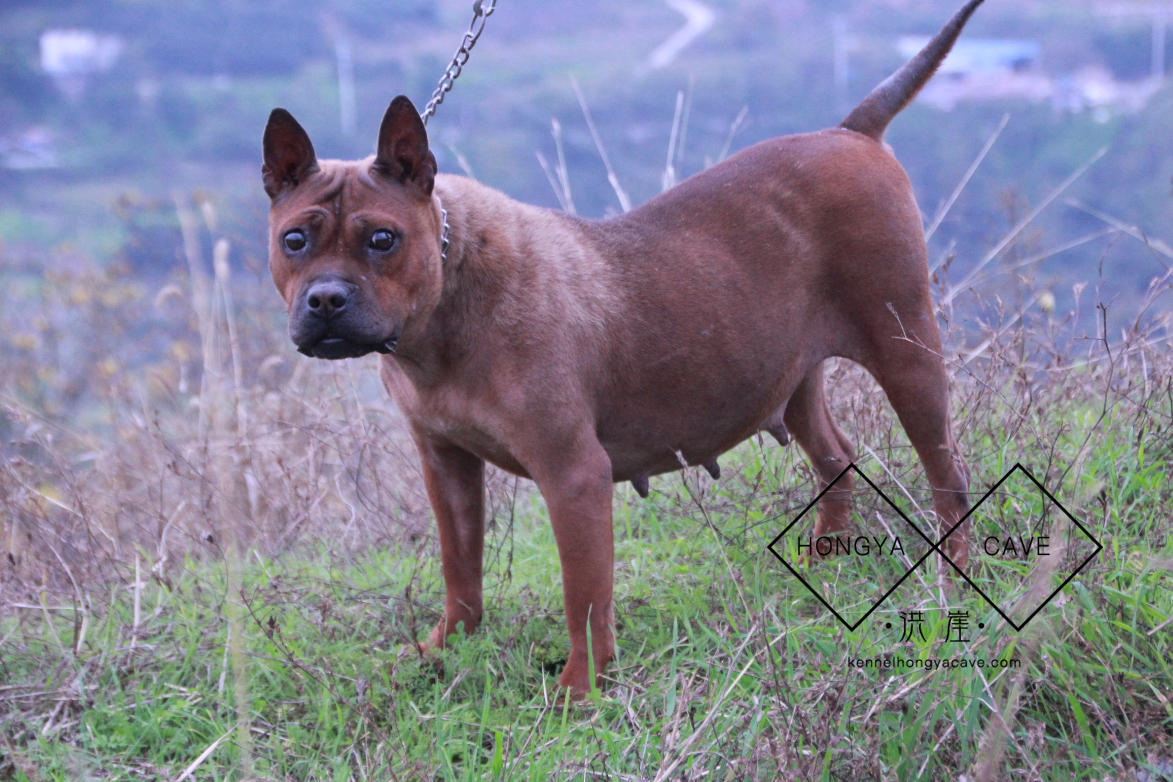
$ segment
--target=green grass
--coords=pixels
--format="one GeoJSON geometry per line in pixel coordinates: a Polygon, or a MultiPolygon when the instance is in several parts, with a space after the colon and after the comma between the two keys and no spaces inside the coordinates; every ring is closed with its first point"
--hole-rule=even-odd
{"type": "MultiPolygon", "coordinates": [[[[749,443],[725,458],[726,477],[715,484],[693,472],[659,478],[648,501],[621,487],[616,496],[616,609],[620,658],[596,702],[570,706],[556,697],[556,672],[567,649],[557,555],[543,504],[523,488],[508,513],[497,512],[490,534],[484,629],[430,661],[402,650],[436,621],[442,590],[433,546],[417,543],[350,554],[317,544],[272,559],[251,553],[244,563],[246,677],[255,772],[260,778],[285,780],[806,779],[952,779],[990,757],[1004,758],[994,773],[1048,780],[1094,780],[1165,767],[1173,744],[1173,544],[1170,540],[1167,442],[1150,438],[1142,449],[1127,421],[1109,419],[1108,434],[1092,444],[1079,477],[1051,490],[1078,508],[1106,550],[1021,633],[1014,633],[968,589],[950,591],[949,608],[970,607],[987,626],[964,644],[946,643],[947,622],[934,601],[934,564],[925,569],[926,586],[911,580],[855,632],[847,632],[763,547],[802,508],[786,501],[781,487],[805,481],[797,452],[749,443]],[[1018,660],[1011,668],[852,668],[852,658],[896,660],[956,659],[1018,660]],[[925,610],[924,639],[900,640],[900,610],[925,610]]],[[[145,578],[152,564],[143,557],[138,634],[134,635],[134,573],[90,596],[83,641],[73,654],[84,615],[66,593],[12,608],[0,619],[4,780],[174,779],[215,742],[194,779],[240,779],[232,672],[227,669],[225,568],[214,555],[162,567],[167,582],[145,578]]],[[[842,562],[815,565],[812,574],[827,582],[851,580],[842,562]]],[[[1009,590],[1022,575],[1008,568],[987,568],[982,577],[1009,590]]],[[[993,460],[974,480],[989,485],[1004,466],[993,460]]]]}

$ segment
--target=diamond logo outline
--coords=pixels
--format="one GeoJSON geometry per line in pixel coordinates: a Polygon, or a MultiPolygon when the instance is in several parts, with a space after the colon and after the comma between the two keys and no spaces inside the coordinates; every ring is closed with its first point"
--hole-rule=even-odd
{"type": "Polygon", "coordinates": [[[1103,550],[1103,544],[1072,514],[1055,497],[1024,465],[1017,461],[936,543],[932,542],[916,524],[894,504],[853,461],[805,507],[766,547],[849,631],[854,631],[882,604],[936,551],[1016,632],[1020,632],[1103,550]],[[853,470],[928,544],[929,548],[884,595],[879,598],[856,622],[850,623],[774,548],[807,514],[842,477],[853,470]],[[1096,547],[1019,625],[962,570],[955,564],[941,546],[1016,472],[1021,472],[1038,488],[1044,497],[1075,525],[1096,547]]]}
{"type": "Polygon", "coordinates": [[[1089,562],[1103,550],[1103,546],[1081,522],[1062,505],[1030,471],[1019,462],[1015,462],[1014,466],[979,499],[970,509],[938,542],[935,548],[954,570],[1017,632],[1021,632],[1034,617],[1080,573],[1089,562]],[[1095,550],[1084,559],[1062,583],[1055,589],[1019,624],[1009,617],[1005,611],[963,571],[955,564],[941,546],[967,520],[1016,472],[1021,472],[1040,490],[1044,497],[1075,525],[1095,546],[1095,550]]]}
{"type": "Polygon", "coordinates": [[[907,580],[910,575],[917,570],[940,544],[934,542],[881,490],[874,483],[855,463],[851,462],[802,510],[789,525],[767,545],[767,549],[841,622],[849,631],[854,631],[907,580]],[[856,622],[850,623],[784,558],[774,548],[818,503],[827,492],[850,471],[854,471],[904,521],[925,541],[929,548],[856,622]]]}

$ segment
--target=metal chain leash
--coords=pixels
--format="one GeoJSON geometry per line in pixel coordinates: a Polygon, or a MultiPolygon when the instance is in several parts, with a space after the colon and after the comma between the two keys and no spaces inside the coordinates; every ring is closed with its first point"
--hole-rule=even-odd
{"type": "Polygon", "coordinates": [[[451,90],[455,81],[460,75],[464,66],[468,61],[471,51],[484,29],[487,19],[494,11],[497,0],[475,0],[473,7],[474,17],[455,55],[421,114],[422,121],[426,125],[430,117],[434,115],[438,106],[442,103],[447,92],[451,90]]]}
{"type": "MultiPolygon", "coordinates": [[[[475,0],[473,7],[474,17],[457,51],[420,116],[425,126],[452,87],[470,56],[471,51],[484,29],[487,19],[494,12],[497,0],[475,0]]],[[[440,238],[442,262],[447,260],[447,252],[450,245],[450,226],[448,220],[448,213],[437,194],[436,198],[441,214],[442,229],[440,238]]]]}

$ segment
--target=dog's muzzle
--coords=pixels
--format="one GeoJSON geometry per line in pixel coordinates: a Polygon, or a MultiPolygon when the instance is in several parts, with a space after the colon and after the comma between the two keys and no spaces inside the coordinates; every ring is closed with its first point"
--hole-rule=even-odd
{"type": "Polygon", "coordinates": [[[372,315],[369,306],[363,306],[362,297],[355,285],[333,276],[316,280],[307,287],[291,312],[290,325],[290,337],[302,354],[317,358],[335,360],[359,357],[374,352],[389,354],[394,353],[400,333],[395,329],[389,338],[385,336],[389,330],[381,318],[372,315]]]}

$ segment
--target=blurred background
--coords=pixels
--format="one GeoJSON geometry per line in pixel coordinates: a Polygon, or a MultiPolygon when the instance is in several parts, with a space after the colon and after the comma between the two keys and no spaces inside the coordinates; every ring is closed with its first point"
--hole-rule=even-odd
{"type": "MultiPolygon", "coordinates": [[[[308,128],[321,157],[360,157],[371,153],[379,119],[391,98],[403,92],[422,108],[472,15],[469,0],[7,0],[0,8],[0,233],[8,260],[69,247],[103,262],[119,259],[145,275],[163,273],[173,264],[179,226],[168,203],[173,190],[202,191],[242,222],[257,220],[267,207],[259,186],[259,140],[268,111],[284,105],[308,128]]],[[[463,77],[429,128],[442,170],[468,173],[526,202],[560,206],[534,153],[555,159],[550,120],[561,121],[575,207],[583,216],[600,217],[618,209],[570,82],[578,78],[624,189],[637,204],[661,189],[678,92],[685,91],[687,116],[674,151],[677,179],[696,172],[722,155],[774,135],[813,130],[835,123],[957,9],[958,0],[514,0],[502,0],[463,77]]],[[[1165,30],[1173,2],[1054,0],[989,0],[968,26],[957,53],[920,102],[895,122],[887,138],[908,170],[929,222],[1007,111],[1012,117],[1003,135],[936,237],[941,250],[956,238],[960,265],[988,246],[1103,145],[1110,152],[1064,194],[1154,233],[1163,231],[1171,214],[1173,96],[1165,87],[1165,30]]],[[[1094,217],[1059,203],[1038,224],[1060,241],[1103,227],[1094,217]]],[[[1145,284],[1156,267],[1122,253],[1103,259],[1124,292],[1145,284]]],[[[1103,248],[1091,245],[1047,266],[1057,281],[1095,273],[1103,248]]],[[[240,252],[263,255],[258,228],[250,222],[240,252]]]]}
{"type": "MultiPolygon", "coordinates": [[[[268,111],[284,105],[305,125],[322,157],[361,157],[371,152],[378,123],[389,99],[402,92],[422,107],[472,15],[467,0],[7,0],[0,11],[0,232],[6,264],[36,264],[42,255],[75,250],[104,265],[118,260],[144,276],[166,274],[174,264],[179,232],[170,193],[199,191],[233,216],[240,261],[256,275],[264,255],[260,222],[267,206],[259,185],[259,139],[268,111]]],[[[503,0],[463,77],[429,129],[442,170],[469,173],[523,201],[560,206],[535,153],[556,162],[550,120],[560,120],[574,205],[583,216],[600,217],[619,209],[570,84],[578,78],[624,189],[636,204],[661,190],[679,91],[686,93],[673,156],[677,180],[702,169],[722,155],[774,135],[812,130],[835,123],[957,9],[959,0],[667,0],[503,0]]],[[[1010,124],[934,239],[939,253],[956,241],[959,267],[975,259],[1102,146],[1110,149],[1035,225],[1058,244],[1105,227],[1101,220],[1063,203],[1071,197],[1158,235],[1171,215],[1173,97],[1165,87],[1165,31],[1173,3],[1066,0],[989,1],[973,19],[954,58],[919,102],[893,125],[888,139],[909,171],[928,223],[1007,112],[1010,124]]],[[[1135,296],[1159,267],[1136,257],[1144,248],[1105,253],[1103,244],[1090,243],[1054,259],[1043,273],[1071,299],[1068,282],[1098,274],[1101,261],[1125,297],[1135,296]]]]}
{"type": "MultiPolygon", "coordinates": [[[[109,295],[113,307],[140,307],[157,335],[163,310],[138,305],[187,273],[175,194],[217,211],[216,234],[231,238],[230,263],[251,285],[250,317],[273,312],[277,295],[264,285],[266,199],[260,187],[260,137],[269,110],[284,105],[304,124],[322,157],[361,157],[371,152],[379,120],[390,99],[403,92],[422,108],[472,16],[467,0],[7,0],[0,8],[0,276],[6,317],[5,356],[45,344],[61,311],[33,318],[25,301],[53,270],[117,277],[129,288],[109,295]]],[[[577,78],[623,188],[635,205],[735,150],[778,134],[813,130],[836,123],[867,91],[897,67],[958,8],[956,0],[502,0],[465,73],[429,128],[441,169],[471,175],[523,201],[564,208],[552,121],[559,123],[570,197],[579,215],[599,218],[620,210],[571,83],[577,78]]],[[[920,100],[894,122],[887,138],[908,171],[929,225],[1008,113],[1006,128],[931,238],[931,265],[946,265],[956,283],[1050,196],[1053,200],[983,271],[1003,269],[1008,299],[1050,293],[1060,316],[1077,308],[1073,286],[1110,283],[1108,320],[1114,333],[1135,319],[1147,287],[1169,260],[1135,237],[1166,234],[1173,211],[1173,93],[1167,85],[1166,31],[1173,3],[1067,0],[989,1],[972,20],[957,50],[920,100]],[[1107,153],[1056,197],[1056,188],[1106,146],[1107,153]]],[[[119,335],[107,350],[145,360],[153,352],[119,335]]],[[[1093,332],[1096,310],[1087,306],[1077,317],[1093,332]]]]}

